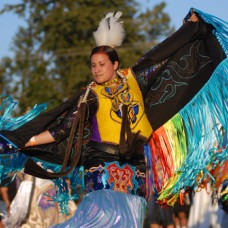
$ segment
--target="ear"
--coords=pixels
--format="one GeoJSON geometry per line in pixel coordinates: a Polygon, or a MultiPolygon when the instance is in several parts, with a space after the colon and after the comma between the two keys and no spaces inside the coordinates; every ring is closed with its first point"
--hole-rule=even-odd
{"type": "Polygon", "coordinates": [[[120,62],[116,61],[114,63],[114,70],[117,70],[119,65],[119,63],[120,62]]]}

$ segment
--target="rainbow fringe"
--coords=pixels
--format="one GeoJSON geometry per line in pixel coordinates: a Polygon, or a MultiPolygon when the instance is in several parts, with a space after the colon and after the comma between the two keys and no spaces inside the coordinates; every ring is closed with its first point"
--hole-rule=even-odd
{"type": "Polygon", "coordinates": [[[219,175],[213,176],[213,170],[217,168],[228,159],[227,137],[228,103],[228,59],[225,59],[216,69],[210,79],[196,96],[177,114],[170,120],[153,133],[149,143],[151,148],[153,168],[153,181],[155,189],[159,192],[159,196],[158,200],[169,205],[173,205],[179,196],[190,188],[196,190],[200,188],[208,182],[215,186],[216,182],[221,182],[219,175]]]}

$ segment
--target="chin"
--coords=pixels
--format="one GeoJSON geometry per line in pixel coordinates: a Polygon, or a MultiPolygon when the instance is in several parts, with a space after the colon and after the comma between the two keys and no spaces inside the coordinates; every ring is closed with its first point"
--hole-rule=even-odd
{"type": "Polygon", "coordinates": [[[101,84],[105,82],[105,81],[101,79],[99,80],[100,79],[95,79],[96,83],[101,84]]]}

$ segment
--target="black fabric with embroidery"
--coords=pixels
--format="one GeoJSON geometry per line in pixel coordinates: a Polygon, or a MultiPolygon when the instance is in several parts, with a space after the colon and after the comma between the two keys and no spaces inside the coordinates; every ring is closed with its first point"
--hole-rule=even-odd
{"type": "MultiPolygon", "coordinates": [[[[34,135],[36,135],[43,131],[47,129],[51,129],[55,128],[55,135],[52,137],[55,137],[57,141],[53,143],[31,147],[24,148],[19,152],[32,156],[36,157],[42,160],[52,162],[58,164],[62,164],[64,158],[72,123],[74,119],[72,116],[75,117],[74,113],[77,109],[78,100],[81,94],[84,94],[84,91],[80,92],[73,96],[68,100],[57,107],[40,115],[36,118],[19,128],[13,131],[2,131],[0,132],[21,149],[27,141],[34,135]]],[[[90,110],[87,114],[85,122],[83,145],[85,147],[86,143],[88,143],[88,139],[90,135],[90,124],[91,116],[93,116],[97,109],[97,104],[95,95],[93,93],[89,93],[88,103],[93,103],[90,110]]],[[[74,153],[77,146],[77,135],[76,133],[72,150],[72,156],[74,156],[74,153]]]]}
{"type": "MultiPolygon", "coordinates": [[[[143,95],[145,103],[145,110],[154,131],[167,121],[181,109],[202,87],[209,78],[214,69],[221,60],[225,58],[225,54],[219,45],[215,37],[212,36],[211,27],[203,23],[186,23],[174,34],[149,52],[138,61],[132,68],[143,95]]],[[[20,152],[26,153],[31,156],[39,157],[40,159],[53,162],[58,164],[62,164],[65,153],[69,131],[73,120],[72,113],[76,111],[76,107],[81,92],[59,106],[51,110],[40,115],[36,118],[14,131],[9,132],[5,131],[0,132],[21,149],[31,137],[38,134],[46,129],[52,130],[52,125],[59,121],[62,115],[66,113],[66,119],[61,121],[62,126],[56,127],[60,130],[56,130],[54,136],[58,143],[56,143],[24,149],[20,152]]],[[[86,126],[84,131],[87,136],[84,140],[84,148],[89,140],[90,124],[90,120],[95,113],[98,105],[95,95],[90,93],[88,101],[91,108],[86,119],[86,126]]],[[[76,148],[77,135],[76,133],[74,148],[76,148]]]]}
{"type": "Polygon", "coordinates": [[[136,63],[132,68],[143,92],[145,103],[145,110],[154,131],[155,130],[160,127],[177,113],[187,104],[209,79],[213,71],[220,61],[225,58],[225,54],[217,40],[212,34],[212,28],[204,23],[186,23],[172,36],[167,39],[149,52],[136,63]]]}

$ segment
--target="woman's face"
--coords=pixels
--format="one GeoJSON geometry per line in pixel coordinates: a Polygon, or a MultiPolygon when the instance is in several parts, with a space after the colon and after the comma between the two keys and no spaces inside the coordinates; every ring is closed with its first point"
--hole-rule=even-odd
{"type": "Polygon", "coordinates": [[[91,58],[91,70],[93,77],[96,82],[100,84],[110,81],[116,77],[116,71],[118,67],[118,63],[117,61],[113,64],[109,58],[105,53],[95,53],[97,54],[93,54],[91,58]]]}

